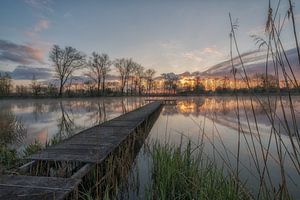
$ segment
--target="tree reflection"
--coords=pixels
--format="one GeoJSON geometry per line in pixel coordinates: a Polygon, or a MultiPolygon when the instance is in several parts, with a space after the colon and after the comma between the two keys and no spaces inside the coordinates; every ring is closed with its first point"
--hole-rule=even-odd
{"type": "Polygon", "coordinates": [[[101,102],[97,101],[96,105],[97,107],[96,113],[97,111],[96,123],[94,123],[98,125],[107,120],[106,117],[106,107],[104,101],[101,102]]]}
{"type": "MultiPolygon", "coordinates": [[[[230,97],[216,97],[194,98],[177,99],[177,106],[165,106],[162,114],[171,116],[180,114],[186,117],[197,117],[201,116],[207,118],[216,123],[238,131],[238,124],[240,123],[244,133],[257,132],[256,123],[258,122],[260,126],[266,127],[271,126],[272,122],[279,129],[285,129],[280,133],[287,134],[288,127],[281,120],[286,119],[285,123],[289,125],[289,127],[295,127],[296,131],[298,131],[297,127],[293,125],[293,117],[291,113],[285,113],[280,109],[278,109],[280,102],[277,97],[260,97],[259,100],[249,96],[250,97],[239,97],[238,99],[230,97]],[[236,114],[238,108],[241,121],[239,123],[236,114]],[[237,100],[239,102],[239,106],[237,109],[237,100]],[[274,122],[270,121],[272,115],[274,122]]],[[[282,98],[281,102],[283,107],[290,106],[287,98],[282,98]]],[[[296,100],[292,103],[296,111],[299,106],[299,103],[296,100]]],[[[300,117],[299,112],[295,112],[295,117],[298,121],[300,117]]]]}
{"type": "Polygon", "coordinates": [[[205,102],[203,98],[200,98],[196,99],[190,99],[178,100],[176,106],[169,105],[164,107],[163,115],[170,115],[181,114],[185,116],[193,115],[198,117],[202,112],[201,111],[205,102]]]}
{"type": "Polygon", "coordinates": [[[32,114],[33,114],[35,121],[36,122],[38,122],[39,119],[43,113],[47,112],[45,109],[45,105],[38,102],[34,102],[33,106],[33,110],[32,114]]]}
{"type": "MultiPolygon", "coordinates": [[[[177,105],[175,106],[165,106],[163,113],[165,115],[170,115],[181,114],[185,116],[193,115],[194,116],[198,117],[199,115],[203,115],[206,113],[215,113],[219,115],[231,115],[233,110],[236,108],[236,100],[232,98],[224,98],[209,97],[205,98],[199,98],[181,99],[177,100],[177,105]]],[[[254,109],[255,112],[260,113],[265,113],[263,112],[264,110],[262,105],[252,99],[252,105],[251,103],[251,99],[247,98],[246,99],[242,99],[238,100],[241,101],[240,108],[241,110],[246,109],[246,110],[250,110],[254,109]]]]}
{"type": "Polygon", "coordinates": [[[20,119],[17,118],[12,112],[10,108],[1,107],[0,112],[0,146],[2,147],[6,147],[10,145],[17,145],[21,144],[26,135],[27,131],[20,119]]]}
{"type": "MultiPolygon", "coordinates": [[[[122,112],[124,115],[127,111],[125,103],[125,99],[123,97],[121,101],[122,105],[122,112]]],[[[128,106],[128,100],[127,102],[127,108],[128,106]]]]}
{"type": "Polygon", "coordinates": [[[106,107],[106,103],[103,101],[97,101],[96,103],[92,102],[90,102],[90,104],[87,110],[88,112],[91,111],[91,114],[89,115],[89,119],[93,121],[94,121],[93,125],[98,125],[106,121],[107,121],[106,107]]]}
{"type": "Polygon", "coordinates": [[[61,112],[61,116],[58,120],[58,132],[56,136],[54,137],[60,141],[71,136],[74,132],[76,129],[74,122],[73,118],[72,120],[69,114],[65,108],[62,101],[59,102],[61,112]]]}
{"type": "Polygon", "coordinates": [[[15,116],[11,110],[11,108],[5,107],[1,106],[3,107],[0,107],[0,174],[4,173],[5,170],[10,168],[12,167],[17,163],[18,159],[16,148],[16,146],[21,145],[25,137],[27,132],[24,126],[20,120],[15,116]]]}

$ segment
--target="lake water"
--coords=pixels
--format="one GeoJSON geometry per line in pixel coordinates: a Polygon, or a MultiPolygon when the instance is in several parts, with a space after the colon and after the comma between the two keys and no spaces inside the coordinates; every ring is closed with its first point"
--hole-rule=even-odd
{"type": "Polygon", "coordinates": [[[98,99],[94,98],[87,98],[83,99],[64,99],[60,100],[56,99],[4,100],[0,101],[0,121],[3,129],[13,128],[11,118],[15,118],[19,124],[23,126],[25,130],[20,133],[21,137],[16,139],[16,141],[9,141],[11,146],[21,152],[27,145],[32,143],[37,140],[44,144],[52,138],[57,137],[63,139],[77,133],[82,130],[111,119],[142,106],[144,102],[142,98],[128,98],[124,99],[120,98],[102,98],[98,99]]]}
{"type": "MultiPolygon", "coordinates": [[[[259,187],[259,180],[258,171],[263,172],[264,157],[267,157],[267,169],[265,175],[266,182],[276,187],[282,182],[281,172],[283,168],[285,172],[284,177],[290,192],[296,199],[300,199],[300,176],[296,169],[300,168],[299,163],[295,162],[295,158],[300,158],[299,149],[298,127],[297,123],[300,119],[300,97],[292,97],[293,112],[291,112],[288,98],[279,99],[275,97],[239,97],[238,102],[236,97],[183,97],[178,99],[177,105],[164,106],[160,115],[155,123],[146,140],[147,142],[156,141],[179,144],[182,138],[189,138],[192,142],[196,143],[203,138],[205,154],[219,166],[225,166],[235,169],[239,147],[240,175],[250,189],[255,192],[259,187]],[[279,159],[278,148],[281,154],[284,159],[279,159]]],[[[25,146],[37,140],[44,143],[55,137],[63,139],[84,129],[118,116],[145,104],[144,98],[132,97],[128,98],[96,98],[74,99],[10,100],[0,100],[0,137],[6,138],[9,147],[15,148],[21,153],[25,146]],[[14,127],[9,124],[11,118],[15,118],[23,130],[12,140],[8,140],[5,133],[14,127]]],[[[138,183],[139,187],[138,191],[133,187],[127,187],[129,198],[142,198],[144,194],[142,191],[146,188],[151,178],[149,174],[151,164],[148,153],[143,146],[137,156],[134,164],[130,173],[129,179],[138,183]]]]}

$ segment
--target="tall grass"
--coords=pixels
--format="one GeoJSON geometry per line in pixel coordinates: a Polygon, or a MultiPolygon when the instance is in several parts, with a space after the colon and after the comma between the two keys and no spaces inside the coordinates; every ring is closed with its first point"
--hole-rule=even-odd
{"type": "Polygon", "coordinates": [[[5,171],[13,167],[19,162],[19,158],[18,158],[16,150],[7,148],[2,146],[0,146],[0,174],[6,173],[5,172],[5,171]]]}
{"type": "MultiPolygon", "coordinates": [[[[258,192],[254,194],[256,199],[290,199],[292,197],[289,191],[288,182],[289,176],[286,167],[287,161],[291,161],[293,167],[300,176],[300,143],[299,124],[294,106],[294,99],[291,91],[299,89],[298,79],[287,55],[287,52],[282,41],[282,33],[287,23],[287,18],[291,16],[296,48],[298,57],[300,59],[295,23],[294,12],[291,0],[286,1],[290,8],[282,15],[286,17],[280,18],[279,10],[284,2],[280,0],[273,6],[272,1],[269,1],[269,6],[267,12],[266,32],[264,36],[255,36],[256,41],[259,45],[259,48],[264,48],[266,53],[265,70],[265,77],[267,82],[269,74],[275,76],[278,91],[274,94],[269,93],[269,88],[265,88],[266,94],[265,96],[266,100],[262,100],[260,96],[256,94],[250,84],[249,75],[242,56],[241,55],[237,36],[238,26],[234,21],[230,13],[229,15],[230,25],[230,52],[232,64],[232,75],[235,82],[238,78],[243,80],[247,84],[248,89],[251,93],[250,100],[251,107],[250,111],[246,109],[244,99],[235,92],[236,103],[236,107],[234,111],[237,118],[238,135],[236,143],[236,152],[234,156],[236,159],[236,165],[234,166],[227,164],[227,168],[230,172],[235,174],[236,179],[241,180],[240,174],[243,163],[240,158],[241,148],[241,140],[244,139],[246,143],[246,148],[249,153],[249,158],[255,165],[256,175],[259,181],[259,187],[258,192]],[[267,142],[263,141],[262,137],[263,133],[259,126],[258,117],[259,113],[255,110],[254,102],[258,102],[271,127],[269,131],[269,136],[267,142]],[[275,161],[280,171],[280,175],[281,179],[279,185],[273,182],[270,171],[269,163],[275,161]],[[288,92],[283,95],[280,90],[280,81],[284,80],[284,86],[288,92]],[[241,128],[241,114],[244,115],[247,126],[246,128],[241,128]],[[233,59],[234,51],[239,59],[239,64],[234,64],[233,59]],[[276,151],[271,153],[270,149],[271,145],[275,145],[276,151]],[[287,134],[289,141],[283,140],[282,134],[287,134]],[[254,121],[254,127],[250,125],[254,121]],[[250,132],[250,137],[247,136],[250,132]]],[[[220,156],[224,163],[229,163],[220,151],[214,148],[220,156]]],[[[229,149],[223,148],[226,153],[231,153],[229,149]]],[[[209,143],[214,146],[213,140],[209,143]]],[[[239,192],[238,184],[236,191],[239,192]]]]}
{"type": "Polygon", "coordinates": [[[0,128],[1,126],[0,133],[0,174],[6,173],[6,172],[11,169],[21,162],[17,151],[12,146],[14,143],[16,146],[21,144],[27,133],[27,131],[22,122],[21,119],[17,118],[10,110],[11,109],[7,108],[1,107],[0,109],[2,109],[0,113],[0,128]]]}
{"type": "Polygon", "coordinates": [[[44,147],[41,142],[40,142],[37,140],[36,139],[33,143],[28,145],[25,149],[23,153],[25,158],[26,157],[27,157],[33,154],[39,152],[37,151],[41,151],[44,147]]]}
{"type": "MultiPolygon", "coordinates": [[[[276,82],[276,93],[272,93],[268,87],[264,88],[266,92],[263,97],[256,93],[250,83],[250,75],[247,70],[244,60],[240,52],[239,44],[237,35],[238,25],[229,13],[230,29],[230,52],[232,68],[231,72],[236,88],[238,79],[243,80],[246,84],[251,95],[246,97],[251,101],[246,102],[244,97],[234,91],[235,107],[232,111],[236,117],[236,129],[237,133],[235,149],[226,147],[226,143],[216,125],[218,123],[214,111],[205,114],[204,121],[202,126],[195,122],[201,132],[200,138],[205,138],[205,142],[213,148],[213,162],[217,159],[221,160],[223,164],[225,173],[230,174],[233,181],[235,194],[240,194],[244,189],[241,184],[246,180],[241,174],[247,172],[249,176],[253,176],[257,180],[258,186],[246,185],[250,187],[249,192],[251,192],[250,196],[255,199],[293,199],[289,186],[293,184],[298,188],[300,183],[295,182],[293,178],[299,178],[300,174],[300,145],[299,122],[297,115],[299,111],[294,107],[295,96],[295,91],[299,91],[299,80],[289,59],[285,45],[281,34],[285,29],[289,18],[291,21],[295,43],[295,48],[300,62],[299,48],[297,38],[293,4],[291,0],[278,0],[274,6],[272,1],[269,1],[269,6],[267,12],[266,33],[262,36],[254,36],[255,40],[259,46],[259,48],[263,48],[266,54],[264,70],[266,82],[268,82],[269,75],[275,76],[276,82]],[[270,128],[267,137],[263,137],[266,133],[261,129],[259,120],[261,115],[265,117],[270,128]],[[205,118],[212,118],[213,128],[212,133],[207,133],[205,125],[205,118]],[[252,170],[241,156],[245,156],[245,152],[242,153],[242,149],[246,150],[249,161],[254,164],[252,170]],[[280,180],[274,180],[271,173],[274,169],[272,167],[278,169],[280,180]],[[281,15],[279,11],[284,2],[287,3],[289,9],[281,15]],[[289,173],[289,169],[295,170],[297,177],[291,177],[289,173]],[[282,80],[287,93],[283,94],[280,89],[282,80]],[[234,63],[234,53],[237,57],[240,63],[234,63]],[[263,109],[255,110],[256,103],[263,109]],[[221,146],[215,144],[218,138],[221,146]],[[232,162],[229,157],[233,157],[236,162],[232,162]],[[250,102],[250,109],[245,105],[250,102]],[[209,114],[214,117],[208,117],[209,114]],[[271,166],[270,163],[276,163],[271,166]]],[[[190,192],[184,195],[191,195],[198,190],[189,191],[193,187],[186,187],[185,184],[179,186],[176,184],[185,182],[181,175],[186,173],[186,168],[183,168],[184,173],[178,174],[172,179],[168,178],[170,173],[176,173],[175,167],[181,169],[181,165],[175,165],[184,161],[187,154],[183,153],[182,158],[178,159],[178,151],[175,147],[156,146],[159,150],[156,156],[158,160],[153,160],[162,164],[159,169],[154,167],[154,175],[160,177],[155,183],[154,188],[155,194],[163,198],[167,197],[159,190],[161,188],[173,197],[177,192],[182,193],[181,189],[184,188],[190,192]],[[166,152],[169,152],[169,159],[166,158],[166,152]],[[166,170],[170,166],[170,171],[166,170]]]]}
{"type": "Polygon", "coordinates": [[[222,170],[218,169],[213,162],[203,156],[204,155],[200,147],[196,152],[191,146],[191,142],[188,142],[187,147],[182,147],[182,145],[176,146],[165,143],[166,144],[155,143],[151,148],[153,164],[152,171],[152,177],[153,181],[152,186],[148,192],[147,199],[159,199],[163,200],[172,199],[216,199],[214,200],[223,199],[250,199],[246,192],[236,191],[236,186],[235,179],[230,176],[224,176],[222,170]]]}

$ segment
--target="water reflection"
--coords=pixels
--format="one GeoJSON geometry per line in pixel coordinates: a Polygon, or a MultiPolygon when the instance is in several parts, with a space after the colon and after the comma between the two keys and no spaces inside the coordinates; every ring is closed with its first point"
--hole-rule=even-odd
{"type": "Polygon", "coordinates": [[[0,110],[1,110],[0,115],[0,146],[3,147],[11,147],[14,145],[16,146],[21,144],[26,136],[26,129],[22,123],[21,120],[16,117],[11,111],[9,107],[2,107],[1,105],[0,110]]]}
{"type": "MultiPolygon", "coordinates": [[[[231,112],[237,108],[237,102],[235,97],[208,97],[204,98],[193,98],[179,99],[176,106],[170,106],[164,111],[171,115],[174,114],[178,114],[178,113],[183,115],[188,116],[192,115],[197,117],[206,113],[214,113],[226,115],[229,114],[235,114],[231,112]]],[[[243,97],[239,97],[240,105],[240,110],[245,109],[249,111],[253,106],[254,111],[258,113],[263,114],[264,109],[262,108],[267,108],[268,103],[266,99],[260,99],[260,102],[253,98],[243,97]]],[[[272,106],[275,104],[276,100],[274,97],[270,101],[272,106]]]]}
{"type": "MultiPolygon", "coordinates": [[[[11,134],[9,123],[10,115],[16,116],[14,118],[22,119],[23,127],[26,127],[28,134],[23,136],[21,143],[18,147],[16,144],[16,148],[21,150],[25,148],[25,146],[32,143],[36,140],[45,143],[52,139],[59,140],[67,138],[83,129],[99,124],[105,121],[137,108],[144,104],[143,99],[141,98],[87,98],[85,99],[53,99],[31,100],[4,100],[0,101],[0,107],[2,108],[0,111],[0,127],[1,135],[5,136],[11,134]]],[[[7,144],[12,143],[14,144],[18,142],[13,137],[9,136],[10,140],[1,140],[2,143],[7,144]]],[[[16,129],[21,129],[20,123],[15,123],[16,129]]]]}
{"type": "Polygon", "coordinates": [[[14,166],[17,162],[17,153],[16,149],[18,149],[22,144],[27,132],[26,129],[22,123],[22,121],[14,115],[11,111],[9,107],[6,107],[0,106],[0,111],[1,109],[0,116],[0,174],[4,173],[7,170],[14,166]]]}
{"type": "MultiPolygon", "coordinates": [[[[236,97],[228,97],[182,98],[178,100],[176,106],[165,106],[161,115],[154,126],[150,134],[150,140],[163,142],[166,140],[172,144],[179,144],[183,135],[191,139],[193,143],[198,143],[203,137],[205,154],[220,167],[228,166],[236,173],[237,167],[237,158],[239,158],[239,175],[245,182],[247,179],[247,185],[253,193],[258,193],[260,180],[263,173],[263,183],[275,191],[281,190],[280,186],[286,184],[289,191],[296,199],[300,198],[300,194],[298,189],[300,184],[299,167],[300,148],[298,140],[299,134],[299,128],[297,125],[300,120],[300,97],[296,96],[292,98],[292,102],[289,101],[288,97],[255,97],[248,96],[244,97],[238,97],[238,102],[236,97]],[[291,103],[294,106],[291,112],[291,103]]],[[[143,158],[140,164],[145,166],[143,158]]],[[[146,155],[138,155],[142,158],[146,155]]]]}
{"type": "MultiPolygon", "coordinates": [[[[133,183],[138,183],[138,186],[134,185],[128,189],[128,199],[145,199],[147,196],[147,190],[152,182],[151,171],[151,155],[147,149],[153,140],[155,142],[160,141],[163,145],[166,141],[171,144],[181,144],[182,138],[188,137],[195,145],[203,138],[205,156],[216,163],[220,168],[225,169],[231,168],[235,173],[237,169],[237,158],[239,154],[239,176],[241,180],[254,195],[259,193],[261,178],[263,183],[269,189],[276,191],[280,191],[284,181],[288,191],[296,200],[300,198],[299,186],[300,184],[300,177],[297,168],[297,161],[293,161],[295,155],[290,141],[294,141],[297,145],[297,134],[291,135],[283,128],[284,120],[284,115],[288,122],[290,128],[296,128],[291,123],[293,117],[289,111],[290,103],[287,97],[280,98],[272,97],[238,97],[238,103],[235,97],[208,97],[202,98],[191,97],[189,98],[180,98],[175,106],[164,106],[162,112],[151,131],[144,146],[138,155],[131,171],[128,182],[133,183]],[[240,127],[238,124],[238,117],[240,120],[240,127]],[[264,163],[267,156],[266,167],[264,163]],[[274,122],[269,116],[273,116],[274,122]],[[284,159],[279,159],[282,155],[284,159]],[[277,152],[280,147],[280,153],[277,152]]],[[[299,97],[293,97],[293,104],[295,113],[294,120],[299,122],[299,118],[300,104],[299,97]]],[[[295,153],[299,155],[300,149],[298,148],[295,153]]],[[[297,133],[296,129],[293,133],[297,133]]]]}
{"type": "MultiPolygon", "coordinates": [[[[297,125],[300,119],[300,97],[293,97],[291,103],[287,97],[247,97],[233,97],[197,97],[179,98],[177,105],[164,107],[162,112],[151,131],[147,140],[165,141],[167,137],[170,143],[179,144],[183,133],[197,143],[199,138],[203,137],[206,154],[217,163],[220,167],[224,166],[224,158],[231,168],[236,168],[236,160],[238,149],[238,143],[240,144],[239,157],[241,164],[241,170],[240,175],[246,180],[251,189],[256,190],[259,183],[258,170],[262,172],[265,157],[268,156],[267,164],[268,168],[266,173],[274,188],[283,183],[281,171],[285,172],[285,176],[290,193],[296,197],[300,198],[299,188],[300,182],[299,173],[296,166],[300,163],[293,162],[293,158],[300,158],[300,149],[293,150],[292,146],[298,144],[299,129],[297,125]],[[257,160],[253,160],[254,153],[257,160]],[[280,156],[277,152],[280,147],[280,156]],[[293,107],[293,113],[289,108],[293,107]]],[[[10,123],[6,122],[10,113],[18,119],[22,119],[23,127],[26,127],[28,134],[21,137],[23,146],[31,143],[36,139],[44,143],[53,137],[65,138],[81,130],[98,124],[139,107],[144,104],[144,98],[89,98],[91,99],[39,100],[20,100],[0,101],[0,127],[1,135],[6,135],[2,133],[10,123]]],[[[131,177],[138,180],[139,191],[143,191],[150,181],[148,175],[150,165],[149,156],[145,151],[140,151],[134,164],[131,177]]],[[[2,141],[6,144],[17,144],[16,139],[9,140],[4,137],[2,141]]],[[[133,198],[140,195],[136,190],[129,192],[133,198]]]]}
{"type": "MultiPolygon", "coordinates": [[[[57,135],[59,140],[61,140],[69,137],[70,136],[71,136],[75,129],[74,119],[71,118],[68,112],[63,105],[63,103],[61,102],[59,102],[61,112],[61,116],[58,119],[58,131],[57,135]]],[[[72,107],[70,107],[70,111],[72,114],[72,107]]]]}
{"type": "MultiPolygon", "coordinates": [[[[238,97],[238,102],[236,97],[207,97],[205,98],[183,98],[178,100],[176,106],[165,106],[162,115],[166,115],[170,116],[175,115],[181,115],[187,117],[196,117],[203,116],[214,121],[216,123],[237,130],[239,129],[238,124],[240,124],[240,129],[245,133],[258,133],[256,125],[258,124],[260,131],[264,131],[264,133],[270,132],[271,123],[274,123],[273,127],[277,133],[288,135],[289,134],[288,129],[292,127],[291,134],[295,137],[298,135],[299,129],[296,125],[292,123],[294,119],[291,113],[287,108],[291,106],[286,96],[280,102],[279,99],[275,97],[267,98],[269,97],[238,97]],[[280,107],[281,103],[285,111],[280,107]],[[239,115],[239,120],[237,117],[237,112],[239,115]],[[274,121],[270,121],[272,116],[274,121]]],[[[299,98],[296,96],[293,100],[293,106],[295,109],[295,120],[299,122],[300,116],[300,105],[299,98]]]]}

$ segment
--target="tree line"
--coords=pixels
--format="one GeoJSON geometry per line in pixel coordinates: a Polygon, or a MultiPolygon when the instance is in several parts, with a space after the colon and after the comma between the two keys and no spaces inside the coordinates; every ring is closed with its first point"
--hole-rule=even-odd
{"type": "Polygon", "coordinates": [[[11,76],[7,73],[1,74],[0,72],[0,96],[9,96],[11,92],[12,84],[12,80],[11,76]]]}
{"type": "Polygon", "coordinates": [[[55,78],[59,79],[59,90],[58,95],[62,97],[65,87],[66,83],[69,81],[73,74],[77,71],[83,70],[87,71],[85,75],[88,76],[95,87],[98,95],[105,94],[106,88],[106,80],[108,73],[112,70],[112,66],[114,66],[120,78],[120,92],[123,96],[125,91],[128,96],[128,92],[141,94],[144,92],[150,92],[152,88],[153,84],[153,80],[155,73],[156,73],[154,69],[145,69],[142,65],[134,61],[130,58],[123,58],[119,59],[111,60],[107,54],[94,52],[92,54],[89,58],[85,55],[76,49],[70,46],[63,48],[59,47],[58,45],[54,45],[50,52],[49,57],[53,65],[55,73],[55,78]],[[129,90],[129,82],[131,87],[129,90]],[[145,88],[143,83],[147,86],[145,88]]]}
{"type": "MultiPolygon", "coordinates": [[[[63,96],[64,92],[68,96],[84,96],[117,95],[138,95],[149,94],[158,88],[154,82],[155,69],[146,69],[140,64],[134,61],[130,58],[123,58],[111,60],[108,54],[93,52],[89,57],[76,49],[70,46],[62,48],[55,44],[50,51],[49,55],[49,59],[54,70],[54,78],[58,80],[58,84],[48,83],[46,87],[41,82],[37,81],[35,74],[32,75],[32,80],[30,86],[20,85],[15,86],[15,94],[22,97],[29,96],[63,96]],[[89,79],[83,83],[83,88],[72,92],[71,88],[74,74],[75,72],[82,73],[89,79]],[[118,74],[119,79],[117,92],[112,92],[107,86],[107,78],[113,68],[118,74]]],[[[188,84],[182,88],[178,87],[179,76],[171,72],[162,74],[161,75],[164,81],[162,94],[192,94],[215,93],[232,93],[233,89],[228,86],[229,78],[225,77],[222,85],[218,86],[215,91],[211,91],[203,85],[199,76],[196,76],[194,88],[188,84]]],[[[276,92],[279,88],[278,80],[273,75],[256,74],[252,77],[257,80],[258,84],[253,88],[243,88],[234,90],[240,92],[248,92],[250,89],[257,93],[270,92],[276,92]]],[[[0,74],[0,96],[11,96],[12,92],[12,79],[8,73],[0,74]]],[[[286,91],[281,88],[280,91],[286,91]]]]}

